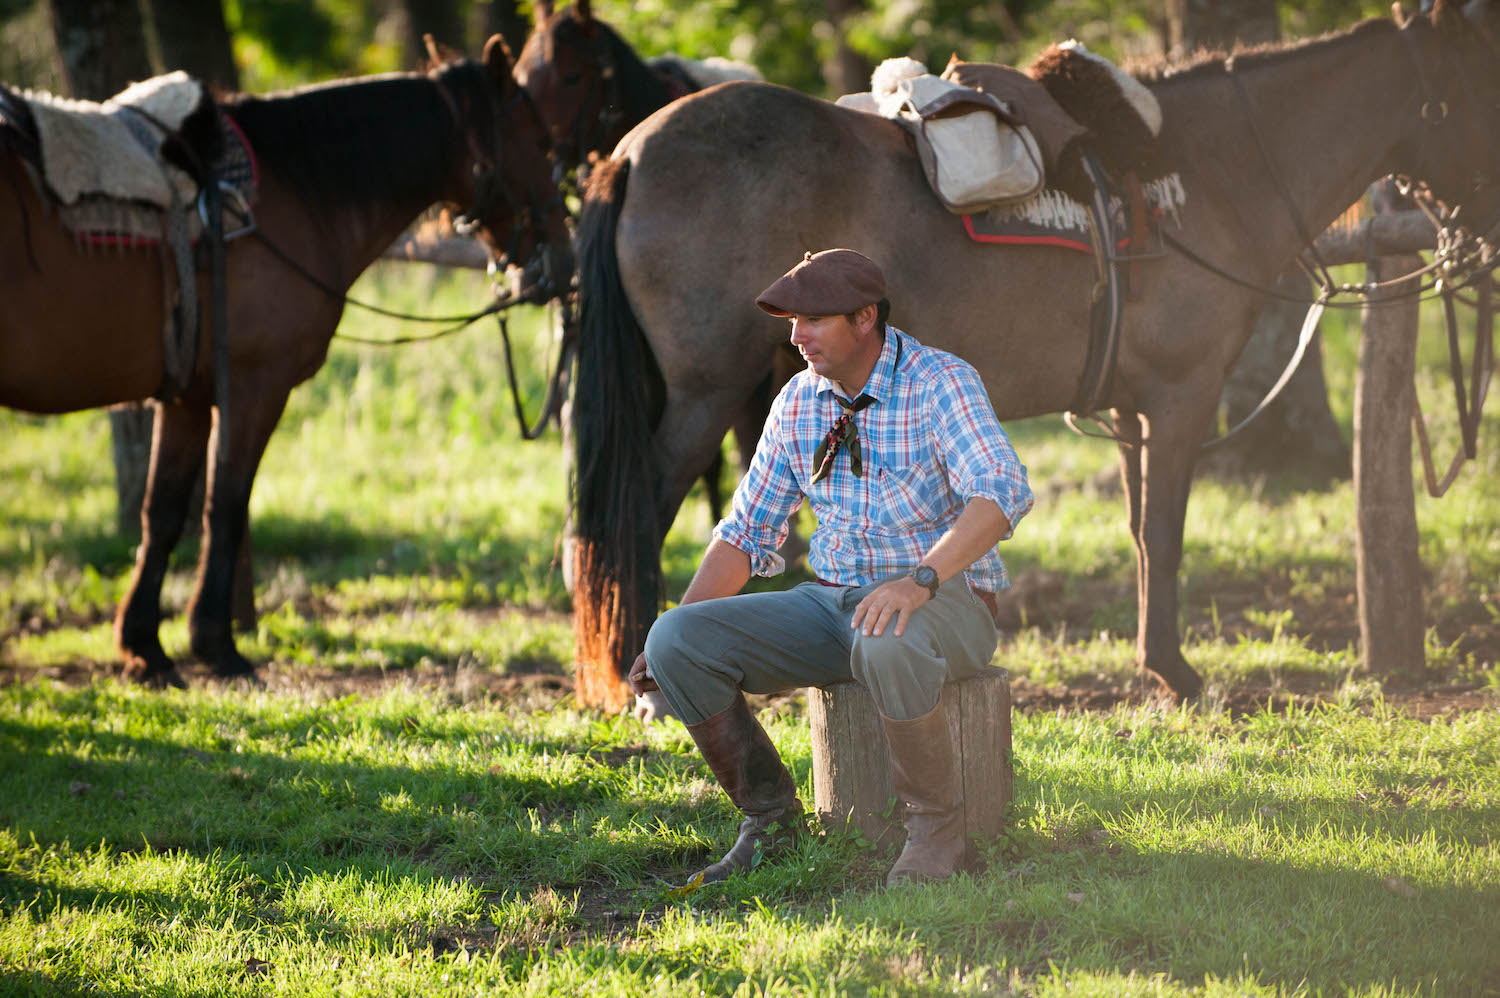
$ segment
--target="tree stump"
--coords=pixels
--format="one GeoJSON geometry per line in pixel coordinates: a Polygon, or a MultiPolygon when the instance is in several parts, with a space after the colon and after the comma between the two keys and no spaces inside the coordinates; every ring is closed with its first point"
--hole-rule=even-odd
{"type": "MultiPolygon", "coordinates": [[[[852,682],[808,691],[813,754],[815,808],[823,822],[834,827],[848,823],[881,849],[900,844],[905,837],[893,801],[887,743],[880,717],[866,688],[852,682]]],[[[961,776],[966,807],[966,836],[971,842],[993,839],[1003,830],[1005,806],[1012,799],[1011,702],[1008,673],[995,667],[978,676],[947,685],[943,704],[961,776]]]]}

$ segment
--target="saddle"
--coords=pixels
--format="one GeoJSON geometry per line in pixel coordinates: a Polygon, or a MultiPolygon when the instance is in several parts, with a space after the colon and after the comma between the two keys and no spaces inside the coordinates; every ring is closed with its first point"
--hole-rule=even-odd
{"type": "Polygon", "coordinates": [[[171,402],[186,388],[196,364],[199,313],[194,249],[210,221],[207,202],[218,202],[223,194],[248,229],[256,188],[253,154],[233,123],[215,104],[201,84],[180,71],[137,83],[101,104],[30,92],[0,92],[0,129],[7,133],[6,144],[18,150],[37,189],[57,210],[59,222],[83,246],[143,247],[164,244],[172,250],[161,255],[164,299],[172,304],[163,320],[164,378],[156,397],[171,402]]]}
{"type": "MultiPolygon", "coordinates": [[[[1144,85],[1075,41],[1050,46],[1025,72],[995,64],[960,62],[955,55],[939,78],[926,75],[926,68],[910,59],[887,60],[872,77],[872,92],[838,100],[844,106],[907,120],[934,191],[948,208],[961,216],[968,236],[979,242],[1066,246],[1094,254],[1097,279],[1091,297],[1090,342],[1070,414],[1095,412],[1109,393],[1124,298],[1128,293],[1134,261],[1153,254],[1144,248],[1162,213],[1174,212],[1186,199],[1179,177],[1161,164],[1155,140],[1163,118],[1155,97],[1144,85]],[[907,100],[893,110],[893,98],[923,85],[931,92],[946,84],[948,101],[979,105],[986,101],[1003,109],[1003,120],[1018,135],[1033,137],[1045,179],[1022,196],[956,206],[935,181],[930,158],[945,154],[909,125],[913,116],[926,125],[925,108],[907,100]]],[[[952,159],[977,178],[1011,169],[1004,156],[972,165],[960,156],[952,159]]]]}

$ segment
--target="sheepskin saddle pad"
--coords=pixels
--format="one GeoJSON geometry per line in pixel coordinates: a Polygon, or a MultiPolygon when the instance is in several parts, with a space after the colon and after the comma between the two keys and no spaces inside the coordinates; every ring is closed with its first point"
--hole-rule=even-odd
{"type": "Polygon", "coordinates": [[[202,84],[179,71],[137,83],[102,103],[70,99],[39,92],[22,91],[38,133],[41,160],[40,167],[46,186],[63,205],[72,205],[89,196],[144,202],[163,209],[190,202],[197,194],[197,183],[187,172],[161,158],[161,148],[168,132],[175,133],[206,98],[202,84]]]}

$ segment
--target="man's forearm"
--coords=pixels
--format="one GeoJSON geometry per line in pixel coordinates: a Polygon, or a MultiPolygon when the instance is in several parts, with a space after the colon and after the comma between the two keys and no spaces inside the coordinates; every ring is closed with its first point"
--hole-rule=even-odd
{"type": "Polygon", "coordinates": [[[681,600],[683,605],[710,599],[734,595],[740,591],[752,576],[751,564],[749,555],[725,541],[715,538],[710,544],[694,576],[681,600]]]}
{"type": "Polygon", "coordinates": [[[961,515],[926,554],[921,562],[936,570],[940,581],[945,582],[966,569],[974,562],[994,548],[1010,529],[1008,518],[996,503],[984,497],[975,497],[969,501],[961,515]]]}

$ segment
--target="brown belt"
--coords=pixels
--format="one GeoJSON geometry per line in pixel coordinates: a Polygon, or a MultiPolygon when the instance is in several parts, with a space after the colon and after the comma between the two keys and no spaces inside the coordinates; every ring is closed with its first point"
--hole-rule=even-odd
{"type": "MultiPolygon", "coordinates": [[[[989,610],[992,620],[998,622],[998,607],[997,598],[994,592],[976,588],[971,585],[969,590],[980,599],[989,610]]],[[[846,588],[841,584],[819,578],[815,581],[824,587],[846,588]]]]}

